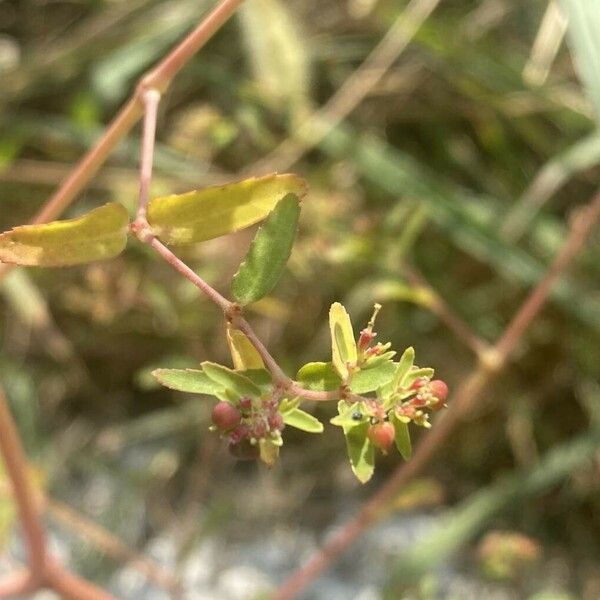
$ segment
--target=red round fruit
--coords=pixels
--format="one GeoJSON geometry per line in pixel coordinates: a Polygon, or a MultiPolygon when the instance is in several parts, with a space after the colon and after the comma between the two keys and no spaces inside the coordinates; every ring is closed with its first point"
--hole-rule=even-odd
{"type": "Polygon", "coordinates": [[[242,416],[238,409],[230,403],[222,401],[215,405],[212,412],[212,420],[215,426],[224,431],[230,430],[240,424],[242,416]]]}
{"type": "Polygon", "coordinates": [[[394,442],[395,436],[395,430],[393,425],[389,422],[380,422],[370,427],[368,431],[368,438],[374,445],[382,450],[382,451],[387,452],[394,442]]]}
{"type": "Polygon", "coordinates": [[[448,386],[444,381],[440,380],[434,380],[429,383],[429,388],[433,396],[439,399],[441,403],[445,402],[448,395],[448,386]]]}
{"type": "Polygon", "coordinates": [[[260,456],[260,450],[258,444],[252,444],[249,439],[246,438],[238,443],[230,443],[228,447],[230,453],[239,460],[257,460],[260,456]]]}

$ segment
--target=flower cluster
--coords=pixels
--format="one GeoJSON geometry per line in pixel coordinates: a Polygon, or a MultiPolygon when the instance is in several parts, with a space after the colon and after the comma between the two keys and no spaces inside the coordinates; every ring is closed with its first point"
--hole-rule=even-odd
{"type": "Polygon", "coordinates": [[[282,414],[279,411],[279,404],[276,398],[271,396],[255,399],[245,396],[240,399],[237,407],[226,401],[218,402],[212,410],[212,419],[214,427],[230,440],[228,447],[231,454],[237,458],[249,460],[258,459],[261,455],[261,445],[268,443],[280,445],[281,433],[285,426],[282,414]]]}

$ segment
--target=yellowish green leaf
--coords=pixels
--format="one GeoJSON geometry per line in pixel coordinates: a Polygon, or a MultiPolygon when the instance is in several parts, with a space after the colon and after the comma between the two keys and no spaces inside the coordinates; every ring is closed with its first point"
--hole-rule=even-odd
{"type": "Polygon", "coordinates": [[[260,459],[264,463],[269,467],[274,466],[277,461],[279,456],[279,452],[280,444],[271,440],[267,438],[263,438],[259,440],[260,459]]]}
{"type": "Polygon", "coordinates": [[[25,225],[16,227],[0,235],[0,262],[16,264],[26,266],[59,267],[80,264],[114,257],[121,253],[126,246],[128,227],[128,214],[124,207],[115,203],[109,203],[77,218],[36,225],[25,225]]]}
{"type": "Polygon", "coordinates": [[[284,423],[300,430],[311,433],[320,433],[324,430],[323,425],[317,418],[310,414],[297,408],[293,408],[284,412],[283,413],[284,423]]]}
{"type": "Polygon", "coordinates": [[[305,181],[294,174],[273,174],[258,178],[252,178],[222,186],[207,188],[178,195],[167,196],[154,199],[149,203],[147,217],[153,232],[163,241],[169,244],[185,244],[207,240],[248,227],[266,218],[282,198],[288,194],[294,194],[300,199],[305,196],[307,189],[305,181]]]}
{"type": "Polygon", "coordinates": [[[261,390],[252,380],[239,373],[219,364],[206,361],[200,364],[204,372],[211,380],[234,394],[237,398],[246,396],[251,398],[255,398],[261,396],[261,390]]]}
{"type": "Polygon", "coordinates": [[[243,371],[260,369],[264,369],[264,364],[260,356],[255,348],[245,334],[241,331],[228,326],[227,331],[227,340],[232,358],[233,364],[235,370],[243,371]]]}
{"type": "Polygon", "coordinates": [[[347,381],[350,371],[348,370],[356,365],[357,359],[357,350],[350,318],[346,310],[342,304],[336,302],[330,307],[329,320],[332,345],[332,361],[334,366],[342,379],[347,381]]]}
{"type": "Polygon", "coordinates": [[[412,452],[412,448],[408,424],[398,419],[392,410],[390,419],[395,429],[395,444],[402,457],[407,461],[411,456],[412,452]]]}

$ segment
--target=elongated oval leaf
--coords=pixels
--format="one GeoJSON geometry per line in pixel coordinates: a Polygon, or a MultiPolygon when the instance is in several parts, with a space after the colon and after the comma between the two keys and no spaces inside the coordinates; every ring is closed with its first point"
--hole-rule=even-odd
{"type": "Polygon", "coordinates": [[[298,372],[296,377],[298,382],[304,387],[308,389],[322,391],[329,391],[337,389],[341,386],[342,380],[331,363],[319,362],[312,362],[304,365],[298,372]]]}
{"type": "Polygon", "coordinates": [[[201,364],[203,371],[213,382],[229,390],[237,396],[241,397],[246,396],[254,398],[261,396],[261,391],[259,387],[248,378],[224,366],[214,363],[206,361],[201,364]]]}
{"type": "Polygon", "coordinates": [[[402,355],[396,369],[393,382],[393,389],[394,391],[403,385],[405,379],[412,368],[414,363],[415,353],[413,347],[408,347],[402,355]]]}
{"type": "Polygon", "coordinates": [[[247,255],[233,279],[232,286],[232,293],[236,301],[243,305],[257,301],[268,294],[274,287],[282,274],[290,254],[296,233],[300,210],[299,199],[295,194],[289,194],[280,200],[258,231],[251,245],[247,255]]]}
{"type": "Polygon", "coordinates": [[[192,369],[169,369],[165,368],[152,370],[152,375],[164,386],[174,390],[190,393],[213,395],[221,394],[223,386],[216,383],[206,375],[203,371],[192,369]]]}
{"type": "Polygon", "coordinates": [[[370,480],[374,472],[374,445],[368,440],[367,433],[370,426],[368,422],[357,427],[353,427],[349,429],[344,428],[344,432],[346,439],[347,448],[352,470],[359,481],[364,484],[370,480]]]}
{"type": "Polygon", "coordinates": [[[235,370],[244,371],[255,369],[264,369],[264,364],[260,356],[255,348],[247,337],[242,331],[229,327],[227,329],[227,340],[232,358],[233,364],[235,370]]]}
{"type": "Polygon", "coordinates": [[[154,199],[149,203],[147,218],[155,235],[168,244],[185,244],[207,240],[248,227],[264,219],[285,195],[292,193],[301,198],[305,195],[307,190],[305,181],[293,174],[275,174],[257,178],[253,178],[218,187],[211,187],[178,195],[173,195],[154,199]]]}
{"type": "Polygon", "coordinates": [[[115,203],[109,203],[77,218],[37,225],[26,225],[17,227],[0,235],[0,262],[11,263],[26,266],[57,267],[80,264],[114,257],[121,253],[126,246],[128,226],[128,214],[124,207],[115,203]]]}
{"type": "Polygon", "coordinates": [[[356,364],[357,358],[357,352],[355,339],[350,318],[346,310],[342,304],[336,302],[330,307],[329,320],[332,345],[332,361],[334,366],[344,381],[349,377],[349,371],[348,367],[356,364]]]}
{"type": "Polygon", "coordinates": [[[410,434],[407,423],[404,423],[398,419],[392,411],[391,420],[395,430],[395,443],[398,450],[402,457],[407,460],[411,457],[412,449],[410,434]]]}
{"type": "Polygon", "coordinates": [[[284,423],[300,430],[311,433],[322,433],[324,428],[322,423],[317,418],[310,414],[297,408],[286,411],[283,415],[284,423]]]}
{"type": "Polygon", "coordinates": [[[380,363],[373,367],[356,371],[352,376],[350,384],[350,389],[357,394],[362,394],[373,391],[386,384],[393,379],[396,369],[396,365],[390,359],[389,361],[380,363]]]}

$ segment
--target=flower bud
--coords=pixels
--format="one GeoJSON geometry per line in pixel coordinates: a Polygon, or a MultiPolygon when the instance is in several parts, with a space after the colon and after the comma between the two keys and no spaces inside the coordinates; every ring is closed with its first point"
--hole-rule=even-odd
{"type": "Polygon", "coordinates": [[[277,430],[280,431],[285,427],[283,417],[280,412],[275,413],[268,417],[269,426],[271,431],[277,430]]]}
{"type": "Polygon", "coordinates": [[[394,442],[395,436],[395,429],[391,422],[380,422],[370,427],[368,431],[368,437],[371,442],[385,453],[387,452],[394,442]]]}
{"type": "Polygon", "coordinates": [[[212,420],[215,426],[224,431],[230,430],[240,424],[241,418],[241,413],[237,408],[228,402],[222,401],[215,405],[212,412],[212,420]]]}
{"type": "Polygon", "coordinates": [[[448,386],[444,381],[440,380],[434,380],[429,383],[429,388],[432,395],[436,397],[442,405],[444,403],[447,397],[448,393],[448,386]]]}

